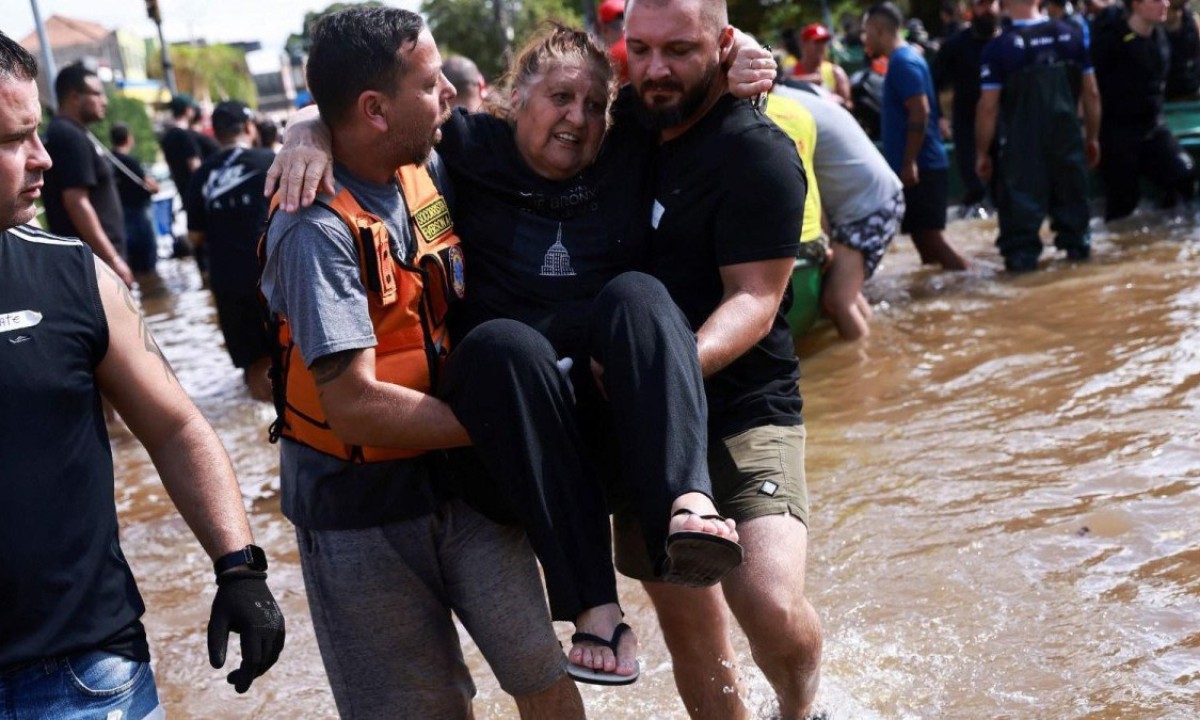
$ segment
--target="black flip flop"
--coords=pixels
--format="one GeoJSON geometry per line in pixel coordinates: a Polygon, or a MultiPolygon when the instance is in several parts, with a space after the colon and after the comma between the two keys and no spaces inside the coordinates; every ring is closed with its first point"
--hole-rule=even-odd
{"type": "MultiPolygon", "coordinates": [[[[691,587],[708,587],[716,584],[729,572],[743,562],[743,549],[739,544],[727,538],[708,533],[695,531],[681,531],[669,535],[666,544],[667,559],[663,573],[658,579],[663,582],[691,587]]],[[[724,522],[725,518],[717,514],[700,515],[702,519],[724,522]]],[[[672,517],[683,514],[698,514],[685,508],[672,513],[672,517]]]]}
{"type": "MultiPolygon", "coordinates": [[[[622,675],[584,667],[568,661],[567,670],[568,675],[578,682],[610,686],[628,685],[636,681],[640,675],[640,663],[635,660],[635,666],[634,673],[630,675],[622,675]]],[[[620,623],[615,628],[611,639],[606,639],[590,633],[582,632],[576,632],[571,637],[572,645],[581,642],[589,642],[601,646],[610,648],[615,656],[622,635],[632,629],[625,623],[620,623]]]]}

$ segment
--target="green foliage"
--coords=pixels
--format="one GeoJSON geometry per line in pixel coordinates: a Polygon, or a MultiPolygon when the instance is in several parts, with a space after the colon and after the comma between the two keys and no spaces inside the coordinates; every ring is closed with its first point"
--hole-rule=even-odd
{"type": "MultiPolygon", "coordinates": [[[[229,99],[241,100],[253,108],[257,106],[257,90],[248,68],[243,51],[230,45],[217,44],[208,46],[172,45],[170,51],[179,92],[189,94],[198,99],[209,97],[214,103],[229,99]]],[[[160,55],[156,51],[147,57],[147,73],[150,77],[163,78],[160,55]]]]}
{"type": "Polygon", "coordinates": [[[505,71],[508,60],[508,54],[518,49],[543,21],[553,19],[574,26],[583,26],[578,0],[424,0],[422,10],[443,53],[464,55],[475,62],[484,76],[494,80],[505,71]],[[511,27],[511,36],[501,29],[507,24],[511,27]]]}
{"type": "Polygon", "coordinates": [[[314,11],[306,13],[303,22],[302,29],[299,34],[294,33],[289,36],[285,44],[287,51],[292,54],[304,54],[309,51],[311,44],[311,37],[312,29],[321,18],[328,14],[344,9],[357,6],[366,7],[385,7],[384,3],[374,0],[368,0],[364,2],[337,2],[320,11],[314,11]]]}
{"type": "Polygon", "coordinates": [[[132,155],[145,165],[154,164],[158,151],[158,143],[146,106],[140,99],[109,95],[106,119],[89,126],[89,130],[107,146],[111,148],[109,133],[111,126],[118,123],[123,123],[128,126],[135,140],[135,144],[132,155]]]}

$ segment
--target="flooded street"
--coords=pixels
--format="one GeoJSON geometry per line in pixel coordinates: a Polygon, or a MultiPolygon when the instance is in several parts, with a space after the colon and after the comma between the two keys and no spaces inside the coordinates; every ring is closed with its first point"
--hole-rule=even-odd
{"type": "MultiPolygon", "coordinates": [[[[808,588],[826,631],[820,707],[833,718],[987,718],[1186,719],[1200,717],[1200,282],[1200,237],[1193,222],[1152,216],[1153,231],[1130,222],[1121,233],[1098,232],[1093,262],[1081,265],[1050,259],[1037,274],[1010,279],[992,245],[994,222],[953,223],[947,235],[976,265],[967,274],[949,275],[919,268],[909,239],[899,237],[867,291],[876,311],[871,339],[855,344],[838,343],[824,324],[801,345],[812,509],[808,588]]],[[[171,718],[335,718],[308,616],[292,529],[278,512],[278,449],[264,440],[273,411],[250,400],[222,348],[212,303],[189,261],[163,261],[161,287],[147,287],[144,302],[149,322],[184,385],[216,428],[236,464],[257,542],[269,553],[272,586],[287,616],[289,637],[279,665],[241,697],[208,665],[204,634],[212,594],[211,565],[170,504],[141,447],[127,434],[114,433],[123,544],[149,608],[145,618],[163,700],[171,718]]],[[[628,689],[582,688],[591,718],[639,720],[686,718],[673,686],[670,663],[646,600],[636,585],[624,583],[623,606],[642,643],[643,678],[628,689]]],[[[477,718],[517,718],[515,709],[472,647],[468,650],[479,687],[477,718]]],[[[738,640],[755,717],[772,718],[772,695],[738,640]]]]}

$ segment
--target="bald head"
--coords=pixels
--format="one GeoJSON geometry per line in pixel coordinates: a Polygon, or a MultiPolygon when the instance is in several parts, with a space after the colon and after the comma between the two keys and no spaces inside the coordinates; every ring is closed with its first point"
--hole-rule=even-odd
{"type": "Polygon", "coordinates": [[[727,5],[726,0],[628,0],[626,6],[626,17],[632,16],[636,7],[659,8],[666,8],[670,7],[693,10],[699,14],[704,29],[713,33],[719,33],[729,25],[727,5]]]}
{"type": "Polygon", "coordinates": [[[465,107],[472,112],[478,111],[482,105],[483,99],[482,91],[485,84],[484,78],[474,62],[468,58],[456,55],[443,59],[442,72],[455,88],[457,93],[453,104],[465,107]]]}

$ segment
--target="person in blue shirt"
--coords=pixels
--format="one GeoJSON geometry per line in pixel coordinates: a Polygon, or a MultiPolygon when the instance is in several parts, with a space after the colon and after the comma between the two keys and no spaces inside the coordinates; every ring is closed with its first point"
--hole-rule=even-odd
{"type": "Polygon", "coordinates": [[[1090,57],[1079,28],[1071,23],[1048,19],[1040,13],[1034,0],[1007,0],[1006,9],[1013,23],[984,48],[981,67],[981,92],[976,121],[976,165],[978,175],[986,181],[993,178],[993,162],[989,150],[994,139],[999,141],[993,188],[999,226],[998,245],[1008,271],[1016,273],[1035,270],[1043,247],[1039,231],[1046,214],[1051,216],[1056,245],[1072,260],[1086,260],[1090,255],[1089,211],[1087,193],[1087,169],[1099,164],[1100,97],[1090,57]],[[1081,136],[1077,108],[1082,104],[1085,130],[1081,136]]]}
{"type": "Polygon", "coordinates": [[[948,159],[938,131],[937,102],[929,67],[920,53],[899,36],[904,20],[902,12],[889,1],[872,6],[867,12],[864,21],[864,44],[869,54],[888,57],[888,69],[884,80],[881,125],[884,156],[903,182],[906,208],[901,231],[910,234],[923,264],[939,263],[945,270],[966,270],[967,262],[944,238],[948,184],[948,159]]]}

